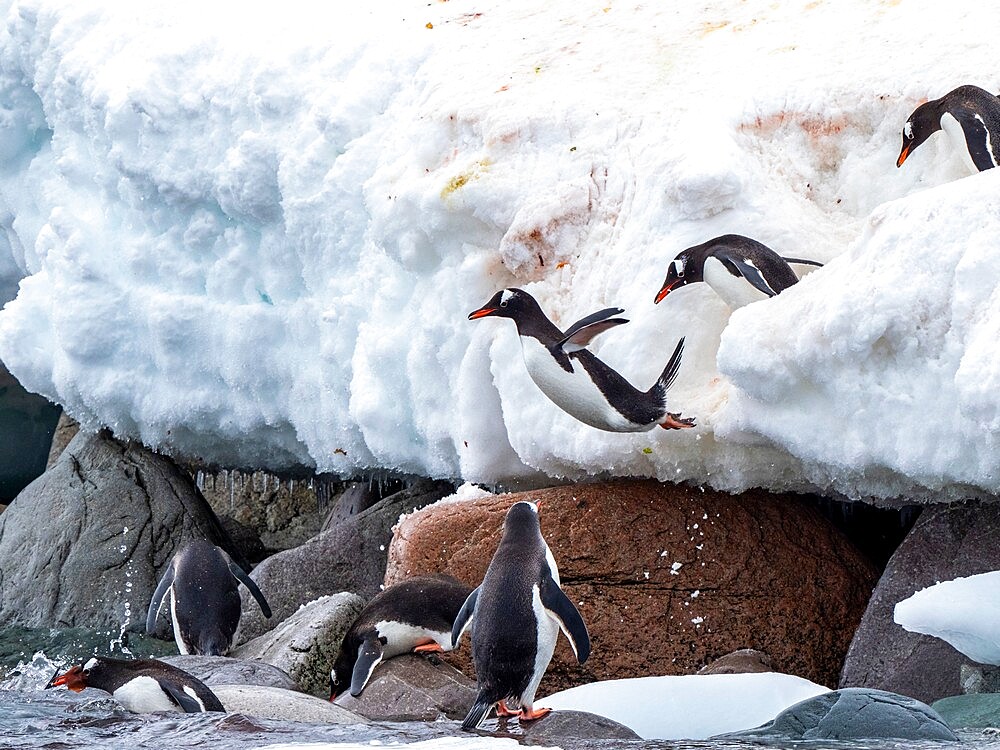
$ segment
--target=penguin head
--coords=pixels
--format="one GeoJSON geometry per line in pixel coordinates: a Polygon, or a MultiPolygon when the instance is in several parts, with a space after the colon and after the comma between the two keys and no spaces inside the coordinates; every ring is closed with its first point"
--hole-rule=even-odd
{"type": "Polygon", "coordinates": [[[357,653],[354,654],[354,658],[342,647],[330,673],[330,702],[334,701],[337,696],[350,688],[355,661],[357,657],[357,653]]]}
{"type": "Polygon", "coordinates": [[[526,531],[540,531],[540,526],[538,510],[538,504],[530,501],[519,501],[510,507],[505,518],[504,531],[505,535],[509,533],[516,533],[526,531]]]}
{"type": "Polygon", "coordinates": [[[44,688],[48,689],[54,687],[64,686],[75,692],[80,692],[92,684],[91,680],[93,670],[100,670],[100,659],[92,658],[85,663],[72,666],[61,675],[56,674],[44,688]]]}
{"type": "Polygon", "coordinates": [[[688,284],[703,281],[703,270],[705,258],[708,253],[705,249],[705,245],[699,245],[685,250],[678,254],[670,264],[666,277],[659,291],[654,298],[654,304],[659,303],[672,291],[688,284]]]}
{"type": "Polygon", "coordinates": [[[902,131],[902,147],[896,164],[897,168],[901,167],[911,152],[925,141],[935,132],[941,129],[940,120],[941,114],[938,110],[938,99],[923,104],[916,108],[904,125],[902,131]]]}
{"type": "Polygon", "coordinates": [[[468,319],[473,320],[489,316],[505,317],[515,319],[521,314],[539,306],[531,295],[518,288],[508,288],[498,292],[482,307],[470,313],[468,319]]]}

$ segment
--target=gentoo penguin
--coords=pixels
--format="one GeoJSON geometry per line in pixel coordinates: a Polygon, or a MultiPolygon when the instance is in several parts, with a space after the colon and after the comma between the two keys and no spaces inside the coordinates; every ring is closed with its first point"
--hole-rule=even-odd
{"type": "Polygon", "coordinates": [[[194,713],[226,710],[218,698],[206,685],[185,671],[154,659],[122,660],[105,657],[92,657],[83,664],[75,665],[61,675],[55,676],[45,688],[64,686],[77,693],[88,687],[98,688],[112,694],[127,710],[137,713],[168,711],[194,713]]]}
{"type": "Polygon", "coordinates": [[[599,429],[615,432],[634,432],[647,431],[658,425],[666,429],[693,428],[694,420],[666,410],[666,393],[676,377],[683,351],[684,337],[679,340],[673,353],[659,378],[647,392],[638,391],[617,372],[584,348],[596,334],[629,321],[615,316],[623,312],[620,308],[607,308],[583,318],[563,332],[550,321],[530,294],[520,289],[512,288],[497,292],[485,306],[469,314],[470,320],[491,316],[507,317],[514,321],[520,338],[524,360],[529,375],[542,392],[559,407],[583,423],[599,429]]]}
{"type": "Polygon", "coordinates": [[[452,647],[451,632],[455,619],[472,588],[447,575],[414,577],[388,587],[377,595],[366,605],[345,635],[337,658],[331,671],[331,700],[349,687],[351,696],[359,696],[380,661],[411,651],[419,653],[451,651],[452,647]]]}
{"type": "Polygon", "coordinates": [[[905,123],[902,133],[902,148],[897,161],[897,168],[903,165],[909,154],[938,130],[944,130],[972,173],[996,167],[1000,161],[1000,98],[986,90],[972,85],[963,85],[951,91],[942,97],[925,103],[916,108],[905,123]]]}
{"type": "Polygon", "coordinates": [[[518,715],[521,720],[534,720],[548,713],[551,709],[533,707],[535,693],[552,656],[559,630],[565,633],[580,663],[584,663],[591,652],[587,629],[577,609],[562,590],[556,562],[541,533],[537,504],[521,501],[511,506],[505,518],[503,535],[481,585],[470,594],[454,623],[451,638],[456,645],[467,627],[474,621],[472,636],[473,659],[478,683],[478,696],[463,722],[462,729],[475,729],[496,704],[500,716],[518,715]]]}
{"type": "Polygon", "coordinates": [[[822,266],[819,262],[793,258],[784,258],[763,244],[745,236],[730,234],[717,237],[702,244],[688,248],[679,253],[671,263],[661,288],[654,298],[654,303],[659,303],[672,291],[688,284],[704,281],[733,309],[774,296],[798,282],[798,277],[788,264],[792,263],[822,266]]]}
{"type": "Polygon", "coordinates": [[[169,588],[171,611],[175,641],[180,653],[219,656],[228,654],[241,615],[241,601],[237,583],[242,582],[257,601],[265,617],[271,617],[269,605],[254,581],[220,548],[204,540],[196,540],[189,543],[174,556],[163,575],[150,601],[146,621],[146,631],[149,635],[155,630],[156,618],[164,596],[169,588]]]}

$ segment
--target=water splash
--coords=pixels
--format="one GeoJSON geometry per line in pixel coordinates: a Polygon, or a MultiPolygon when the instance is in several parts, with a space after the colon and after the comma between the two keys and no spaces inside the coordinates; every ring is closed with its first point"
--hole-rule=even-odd
{"type": "Polygon", "coordinates": [[[43,651],[36,651],[30,661],[21,661],[8,672],[6,679],[0,680],[0,689],[5,690],[30,691],[43,689],[49,682],[54,674],[68,667],[70,663],[69,659],[61,658],[51,659],[43,651]]]}

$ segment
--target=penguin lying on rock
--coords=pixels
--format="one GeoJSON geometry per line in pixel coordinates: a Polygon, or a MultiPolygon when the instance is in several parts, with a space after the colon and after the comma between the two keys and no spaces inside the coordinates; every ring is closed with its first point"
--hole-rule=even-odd
{"type": "Polygon", "coordinates": [[[706,282],[730,308],[736,309],[750,303],[775,296],[800,280],[791,268],[790,263],[823,266],[817,261],[783,257],[761,243],[741,235],[730,234],[717,237],[702,244],[685,249],[671,262],[665,279],[653,302],[658,304],[672,291],[692,283],[706,282]]]}
{"type": "Polygon", "coordinates": [[[168,711],[191,713],[214,711],[223,712],[225,708],[216,696],[205,684],[185,671],[154,659],[122,660],[105,657],[92,657],[84,663],[73,666],[61,675],[55,675],[46,688],[64,686],[77,693],[90,686],[111,693],[127,710],[137,713],[168,711]]]}
{"type": "Polygon", "coordinates": [[[204,540],[196,540],[189,543],[174,556],[163,575],[150,601],[146,621],[146,632],[151,635],[155,631],[156,618],[164,596],[169,589],[174,636],[180,654],[191,654],[221,656],[228,654],[241,614],[241,600],[237,585],[242,582],[257,601],[265,617],[271,618],[270,607],[256,583],[220,548],[204,540]]]}
{"type": "Polygon", "coordinates": [[[926,102],[915,109],[903,127],[901,152],[897,160],[897,167],[901,167],[911,152],[939,130],[944,130],[953,145],[966,163],[972,173],[986,170],[1000,165],[1000,98],[988,91],[972,85],[963,85],[951,91],[940,98],[926,102]]]}
{"type": "Polygon", "coordinates": [[[520,289],[512,288],[500,291],[483,307],[469,314],[470,320],[491,316],[511,318],[516,325],[528,374],[543,393],[559,407],[580,421],[598,429],[615,432],[645,432],[658,425],[666,429],[680,429],[694,427],[694,420],[668,411],[666,407],[666,393],[676,377],[682,358],[684,338],[679,340],[673,353],[658,379],[648,391],[638,391],[615,370],[584,348],[597,334],[629,321],[615,316],[623,312],[620,308],[608,308],[592,314],[576,322],[564,333],[550,321],[530,294],[520,289]]]}
{"type": "Polygon", "coordinates": [[[450,651],[453,647],[451,634],[454,621],[471,590],[469,586],[448,575],[414,577],[393,585],[376,595],[361,612],[346,633],[330,676],[331,702],[349,686],[351,696],[359,696],[376,668],[383,660],[408,652],[426,653],[450,651]]]}
{"type": "Polygon", "coordinates": [[[475,730],[495,705],[499,716],[518,716],[523,722],[537,719],[549,713],[550,709],[533,707],[535,693],[553,654],[559,630],[564,631],[581,665],[590,654],[590,639],[585,623],[574,605],[562,590],[556,562],[541,533],[537,504],[521,501],[511,506],[505,518],[503,535],[481,585],[470,594],[454,623],[451,640],[456,645],[467,628],[474,622],[472,637],[473,658],[478,684],[478,696],[462,724],[462,729],[475,730]]]}

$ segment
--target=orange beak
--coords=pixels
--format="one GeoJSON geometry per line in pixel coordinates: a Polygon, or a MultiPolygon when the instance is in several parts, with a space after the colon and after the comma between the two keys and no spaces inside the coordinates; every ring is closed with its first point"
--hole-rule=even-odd
{"type": "Polygon", "coordinates": [[[46,688],[64,686],[75,692],[80,692],[87,686],[82,674],[83,670],[79,665],[75,665],[61,675],[55,676],[50,681],[46,688]]]}
{"type": "Polygon", "coordinates": [[[484,307],[470,313],[467,319],[473,320],[489,316],[497,312],[497,308],[488,307],[484,307]]]}
{"type": "Polygon", "coordinates": [[[665,284],[657,294],[654,299],[654,304],[657,304],[663,300],[668,294],[671,290],[674,284],[665,284]]]}
{"type": "Polygon", "coordinates": [[[911,145],[906,145],[902,150],[897,160],[896,164],[897,168],[901,167],[905,161],[911,149],[911,145]]]}

